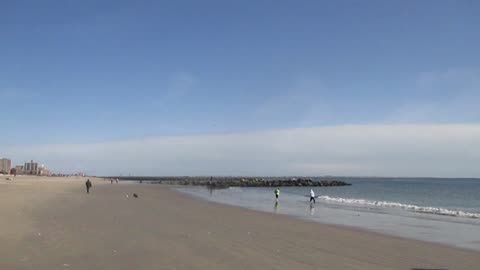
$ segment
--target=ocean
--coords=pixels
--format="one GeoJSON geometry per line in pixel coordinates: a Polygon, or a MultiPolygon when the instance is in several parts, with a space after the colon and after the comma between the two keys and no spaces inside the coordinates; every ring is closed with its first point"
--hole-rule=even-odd
{"type": "Polygon", "coordinates": [[[475,250],[480,250],[480,179],[465,179],[385,178],[354,178],[344,180],[352,186],[334,187],[313,187],[317,197],[317,201],[314,205],[309,203],[310,187],[280,187],[281,193],[278,202],[274,199],[273,188],[245,188],[235,187],[217,190],[210,190],[204,187],[198,187],[178,188],[183,192],[212,201],[234,205],[262,211],[289,215],[323,223],[342,225],[360,228],[391,235],[438,243],[475,250]]]}

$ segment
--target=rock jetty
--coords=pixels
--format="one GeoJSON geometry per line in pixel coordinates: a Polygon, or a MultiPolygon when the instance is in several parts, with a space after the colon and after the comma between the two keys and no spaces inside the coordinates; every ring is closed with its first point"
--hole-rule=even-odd
{"type": "Polygon", "coordinates": [[[320,187],[345,186],[350,184],[340,181],[315,181],[311,179],[279,180],[250,179],[239,179],[241,180],[225,181],[209,181],[203,184],[211,188],[217,188],[240,187],[301,187],[320,187]]]}
{"type": "Polygon", "coordinates": [[[345,186],[352,185],[343,181],[335,180],[314,180],[310,178],[283,178],[279,177],[271,178],[237,177],[127,177],[121,177],[122,180],[138,181],[141,183],[149,183],[162,184],[181,185],[204,186],[216,189],[232,187],[286,187],[290,186],[301,187],[322,187],[345,186]]]}

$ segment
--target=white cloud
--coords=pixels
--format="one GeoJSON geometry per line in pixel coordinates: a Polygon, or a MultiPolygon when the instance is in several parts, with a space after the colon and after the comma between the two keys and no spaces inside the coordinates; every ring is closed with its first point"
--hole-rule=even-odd
{"type": "Polygon", "coordinates": [[[18,146],[7,149],[6,155],[12,157],[16,163],[33,158],[59,170],[72,171],[85,171],[96,174],[177,175],[360,175],[406,176],[472,177],[480,177],[480,124],[464,124],[462,125],[354,125],[275,130],[240,134],[189,136],[157,137],[105,143],[18,146]]]}

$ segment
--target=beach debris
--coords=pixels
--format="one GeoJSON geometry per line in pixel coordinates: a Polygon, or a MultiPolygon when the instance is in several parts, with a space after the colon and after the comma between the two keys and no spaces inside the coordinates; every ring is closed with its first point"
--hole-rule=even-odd
{"type": "Polygon", "coordinates": [[[39,236],[41,236],[41,233],[36,234],[39,236]]]}
{"type": "Polygon", "coordinates": [[[29,260],[29,257],[25,256],[21,259],[20,260],[21,262],[25,262],[29,260]]]}
{"type": "Polygon", "coordinates": [[[126,198],[129,198],[129,195],[127,193],[126,198]]]}
{"type": "Polygon", "coordinates": [[[135,193],[133,193],[133,197],[138,198],[138,195],[135,193]]]}
{"type": "Polygon", "coordinates": [[[114,256],[115,254],[116,252],[117,254],[117,250],[113,250],[114,256]]]}
{"type": "Polygon", "coordinates": [[[71,265],[69,264],[64,263],[63,266],[64,267],[69,267],[71,265]]]}

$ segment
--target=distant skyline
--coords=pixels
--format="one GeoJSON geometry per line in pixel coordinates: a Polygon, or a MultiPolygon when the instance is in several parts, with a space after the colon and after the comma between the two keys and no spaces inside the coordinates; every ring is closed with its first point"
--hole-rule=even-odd
{"type": "Polygon", "coordinates": [[[1,1],[0,6],[0,92],[2,123],[0,155],[16,161],[39,160],[59,171],[71,172],[84,171],[94,174],[191,175],[275,175],[284,174],[307,175],[348,175],[480,177],[480,164],[478,130],[480,123],[480,39],[480,3],[472,1],[132,1],[1,1]]]}

